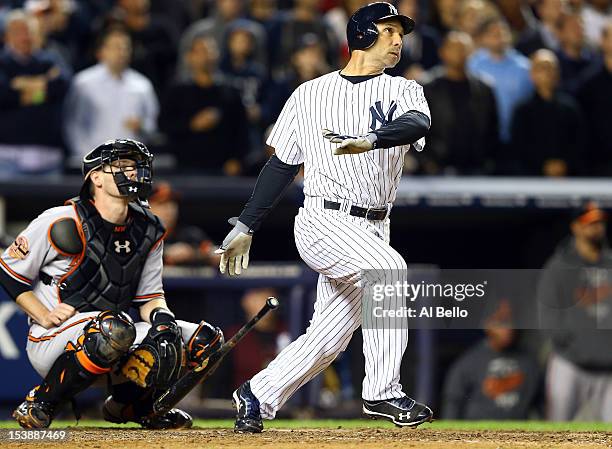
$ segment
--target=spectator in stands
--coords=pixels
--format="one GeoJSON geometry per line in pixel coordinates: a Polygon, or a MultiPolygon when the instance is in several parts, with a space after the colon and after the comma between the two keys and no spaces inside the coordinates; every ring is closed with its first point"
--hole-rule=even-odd
{"type": "Polygon", "coordinates": [[[524,31],[520,36],[516,45],[516,49],[528,57],[537,50],[543,48],[549,49],[554,51],[558,50],[559,46],[558,34],[561,17],[564,11],[564,4],[563,0],[537,0],[535,7],[538,18],[533,25],[524,31]]]}
{"type": "MultiPolygon", "coordinates": [[[[245,336],[232,352],[233,376],[233,388],[236,388],[249,379],[269,363],[286,346],[291,342],[290,336],[287,331],[285,324],[279,318],[278,311],[271,311],[255,325],[254,329],[245,336]]],[[[246,291],[241,300],[241,306],[244,312],[244,319],[249,320],[262,308],[269,296],[277,296],[277,292],[271,288],[258,288],[246,291]]],[[[227,330],[224,334],[230,336],[235,334],[242,325],[236,325],[227,330]]]]}
{"type": "Polygon", "coordinates": [[[593,69],[579,91],[578,98],[585,113],[589,139],[588,164],[590,168],[590,173],[601,176],[612,176],[612,126],[610,126],[610,110],[612,95],[612,18],[602,30],[601,44],[603,64],[593,69]]]}
{"type": "Polygon", "coordinates": [[[439,63],[438,52],[438,48],[440,44],[440,39],[435,29],[421,22],[419,14],[419,6],[417,0],[400,0],[397,6],[399,13],[412,18],[416,21],[416,26],[414,31],[403,37],[402,55],[399,62],[395,67],[386,70],[386,73],[393,76],[405,76],[406,78],[419,80],[426,70],[429,70],[439,63]]]}
{"type": "Polygon", "coordinates": [[[517,106],[514,115],[512,131],[512,139],[513,157],[517,159],[521,165],[521,174],[533,176],[542,175],[555,177],[582,174],[584,170],[584,155],[586,135],[583,115],[574,99],[568,95],[558,91],[559,79],[559,64],[555,55],[551,50],[542,49],[535,52],[531,58],[531,78],[535,87],[535,91],[531,98],[517,106]]]}
{"type": "MultiPolygon", "coordinates": [[[[339,53],[342,60],[347,62],[350,56],[350,54],[346,37],[346,29],[349,17],[359,8],[366,5],[370,1],[366,0],[340,0],[336,6],[328,10],[324,15],[324,19],[334,33],[336,40],[339,44],[339,53]]],[[[407,15],[406,13],[400,10],[400,13],[407,15]]],[[[416,20],[415,16],[409,15],[411,17],[416,20]]],[[[399,6],[397,7],[401,7],[401,1],[399,6]]]]}
{"type": "Polygon", "coordinates": [[[572,95],[576,94],[577,90],[596,59],[594,53],[586,45],[584,30],[582,19],[579,14],[563,14],[560,20],[559,31],[558,35],[559,37],[560,46],[556,53],[559,59],[561,74],[561,84],[560,88],[564,91],[572,95]]]}
{"type": "MultiPolygon", "coordinates": [[[[195,38],[200,37],[211,37],[214,41],[218,49],[223,49],[226,38],[227,26],[235,20],[245,16],[244,0],[217,0],[215,4],[215,8],[211,15],[194,23],[184,31],[180,39],[179,50],[180,55],[186,54],[190,49],[195,38]]],[[[265,30],[261,25],[255,22],[251,21],[250,28],[254,36],[254,59],[260,64],[266,66],[267,62],[267,44],[265,30]]],[[[179,61],[178,74],[181,81],[190,79],[189,68],[184,65],[184,61],[179,61]]],[[[278,45],[277,41],[270,45],[278,45]]]]}
{"type": "Polygon", "coordinates": [[[446,379],[443,391],[443,402],[442,411],[444,419],[487,420],[524,420],[529,418],[530,413],[533,409],[540,390],[541,380],[540,368],[535,356],[518,344],[517,331],[512,328],[512,313],[508,301],[501,301],[497,310],[488,320],[485,330],[486,339],[461,356],[452,367],[446,379]]]}
{"type": "Polygon", "coordinates": [[[461,2],[460,0],[435,0],[431,2],[430,9],[431,18],[428,23],[433,27],[434,27],[440,36],[445,36],[450,31],[456,29],[457,25],[457,18],[459,9],[461,2]]]}
{"type": "Polygon", "coordinates": [[[492,171],[493,161],[499,143],[498,136],[497,110],[493,91],[487,84],[466,72],[466,62],[473,49],[472,40],[468,34],[459,32],[449,32],[440,50],[440,56],[444,65],[431,71],[431,79],[424,84],[424,92],[430,107],[432,123],[428,136],[427,151],[421,154],[424,172],[430,174],[484,174],[492,171]]]}
{"type": "Polygon", "coordinates": [[[63,161],[63,143],[61,133],[61,109],[69,83],[70,75],[53,55],[43,50],[36,51],[32,19],[20,10],[14,10],[7,14],[4,30],[5,46],[0,52],[0,175],[6,176],[24,173],[61,173],[63,161]]]}
{"type": "Polygon", "coordinates": [[[601,35],[603,29],[612,16],[612,0],[590,0],[581,10],[581,16],[583,20],[586,40],[589,45],[593,48],[599,46],[601,35]]]}
{"type": "Polygon", "coordinates": [[[495,6],[487,0],[464,0],[459,6],[456,27],[457,30],[469,34],[471,38],[475,40],[477,36],[476,35],[479,25],[486,19],[499,16],[499,12],[495,6]]]}
{"type": "Polygon", "coordinates": [[[68,52],[64,46],[48,39],[44,24],[41,19],[41,15],[30,15],[31,25],[30,30],[32,34],[32,42],[35,53],[41,50],[43,50],[50,55],[60,66],[65,73],[73,73],[73,66],[70,62],[68,52]]]}
{"type": "Polygon", "coordinates": [[[266,69],[254,59],[254,32],[251,21],[241,19],[231,23],[228,27],[223,57],[220,63],[220,70],[226,82],[240,90],[242,101],[246,109],[249,126],[249,147],[253,149],[261,146],[262,135],[261,120],[261,109],[262,91],[267,80],[266,69]]]}
{"type": "Polygon", "coordinates": [[[107,21],[108,25],[119,25],[125,27],[129,33],[132,40],[133,52],[132,64],[133,68],[147,77],[152,83],[158,94],[162,92],[171,78],[175,67],[177,50],[176,51],[178,30],[174,29],[171,23],[162,18],[151,15],[150,0],[116,0],[116,5],[107,21]]]}
{"type": "Polygon", "coordinates": [[[168,151],[176,156],[179,168],[182,173],[239,175],[241,171],[241,160],[249,151],[247,115],[238,90],[219,81],[215,75],[218,57],[218,52],[215,42],[211,37],[197,37],[183,56],[186,65],[190,72],[190,80],[177,82],[168,89],[162,103],[160,127],[167,135],[169,143],[168,151]]]}
{"type": "Polygon", "coordinates": [[[281,34],[279,59],[275,61],[273,65],[278,73],[285,73],[286,64],[300,45],[304,36],[312,34],[316,36],[320,44],[324,50],[325,60],[330,67],[336,67],[338,63],[338,55],[339,45],[332,30],[323,19],[319,11],[319,7],[321,0],[294,0],[294,6],[287,14],[283,23],[281,34]]]}
{"type": "Polygon", "coordinates": [[[544,266],[538,288],[537,301],[540,311],[540,325],[552,342],[552,352],[548,360],[547,375],[547,402],[548,418],[557,421],[577,420],[592,421],[612,421],[612,353],[609,348],[612,337],[612,253],[606,241],[607,214],[591,201],[577,211],[570,225],[571,236],[562,242],[544,266]]]}
{"type": "Polygon", "coordinates": [[[468,70],[474,75],[481,77],[492,86],[495,94],[498,111],[500,141],[504,144],[509,143],[511,135],[510,130],[512,115],[517,104],[529,97],[533,90],[532,84],[529,75],[529,60],[510,47],[511,37],[508,25],[501,17],[487,19],[479,25],[477,33],[477,42],[481,47],[471,56],[468,62],[468,70]]]}
{"type": "Polygon", "coordinates": [[[61,54],[62,59],[66,61],[68,65],[74,68],[81,68],[85,62],[85,55],[91,35],[89,29],[88,17],[85,4],[71,0],[27,0],[24,5],[27,10],[38,20],[41,33],[48,43],[47,45],[61,54]]]}
{"type": "Polygon", "coordinates": [[[66,119],[66,134],[76,163],[89,151],[101,142],[118,137],[133,138],[146,141],[148,136],[156,130],[156,122],[159,110],[158,101],[152,84],[146,77],[129,67],[132,49],[130,36],[123,28],[111,28],[100,37],[97,52],[98,64],[82,71],[76,75],[70,90],[65,109],[66,119]]]}
{"type": "Polygon", "coordinates": [[[277,118],[284,104],[294,90],[302,83],[313,79],[327,73],[331,70],[325,59],[325,50],[315,34],[306,34],[302,38],[298,46],[290,59],[289,67],[284,76],[269,82],[265,87],[262,102],[262,111],[261,118],[263,127],[266,128],[272,124],[277,118]]]}
{"type": "Polygon", "coordinates": [[[504,18],[508,23],[511,29],[520,33],[522,31],[527,27],[528,22],[531,17],[527,13],[524,0],[502,0],[493,2],[499,10],[504,18]]]}
{"type": "Polygon", "coordinates": [[[182,30],[187,27],[190,23],[203,15],[201,10],[205,3],[209,3],[202,0],[153,0],[151,3],[151,12],[154,16],[165,17],[173,26],[177,30],[182,30]]]}
{"type": "Polygon", "coordinates": [[[164,252],[163,257],[165,265],[204,265],[217,266],[220,256],[214,254],[215,245],[205,232],[197,226],[187,226],[179,224],[180,212],[179,208],[180,196],[167,182],[155,183],[155,188],[149,199],[152,212],[159,217],[167,231],[164,240],[164,252]]]}
{"type": "Polygon", "coordinates": [[[248,0],[249,7],[247,17],[251,20],[261,25],[265,33],[265,40],[266,44],[263,49],[264,53],[257,58],[260,63],[264,60],[270,62],[277,60],[277,53],[280,51],[279,46],[273,44],[280,42],[283,19],[283,13],[277,9],[277,0],[248,0]]]}

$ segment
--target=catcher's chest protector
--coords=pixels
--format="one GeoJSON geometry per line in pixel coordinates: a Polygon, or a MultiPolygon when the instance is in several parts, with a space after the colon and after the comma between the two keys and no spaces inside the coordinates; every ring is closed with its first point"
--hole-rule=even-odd
{"type": "Polygon", "coordinates": [[[124,226],[116,226],[104,221],[90,201],[76,198],[70,201],[74,206],[81,222],[85,241],[85,250],[78,261],[78,265],[63,278],[59,284],[58,288],[61,301],[73,306],[81,312],[107,310],[127,312],[135,296],[145,262],[154,245],[163,237],[164,229],[158,219],[148,210],[131,202],[128,223],[124,226]]]}

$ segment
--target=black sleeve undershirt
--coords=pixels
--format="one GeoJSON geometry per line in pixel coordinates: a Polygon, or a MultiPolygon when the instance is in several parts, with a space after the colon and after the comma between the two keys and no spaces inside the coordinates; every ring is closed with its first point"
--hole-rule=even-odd
{"type": "Polygon", "coordinates": [[[239,218],[240,222],[248,226],[252,231],[256,231],[260,226],[264,218],[277,203],[285,190],[292,182],[300,169],[300,165],[293,165],[282,162],[276,155],[272,155],[261,171],[251,197],[245,206],[239,218]]]}
{"type": "Polygon", "coordinates": [[[412,110],[405,113],[373,132],[377,137],[376,144],[376,148],[387,148],[411,144],[417,142],[420,138],[424,137],[429,129],[430,123],[429,117],[418,111],[412,110]]]}
{"type": "Polygon", "coordinates": [[[10,276],[6,273],[4,269],[0,269],[0,284],[12,299],[16,300],[18,296],[27,291],[31,291],[32,287],[19,282],[15,280],[10,276]]]}

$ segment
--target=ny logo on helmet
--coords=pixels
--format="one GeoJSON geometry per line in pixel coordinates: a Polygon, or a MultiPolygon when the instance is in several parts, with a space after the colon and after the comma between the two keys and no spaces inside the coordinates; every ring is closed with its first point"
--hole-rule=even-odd
{"type": "Polygon", "coordinates": [[[388,111],[386,114],[384,113],[381,101],[376,101],[374,105],[370,107],[371,121],[370,129],[373,131],[379,128],[392,121],[397,105],[395,101],[392,101],[388,111]],[[380,126],[377,126],[377,122],[380,122],[380,126]]]}
{"type": "Polygon", "coordinates": [[[131,252],[130,243],[131,242],[127,240],[126,239],[122,245],[119,241],[114,241],[115,248],[115,252],[120,254],[122,250],[124,250],[126,254],[131,252]]]}

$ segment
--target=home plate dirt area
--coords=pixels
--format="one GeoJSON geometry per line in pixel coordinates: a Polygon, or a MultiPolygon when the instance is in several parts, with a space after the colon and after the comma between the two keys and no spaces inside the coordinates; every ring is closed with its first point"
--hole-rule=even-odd
{"type": "MultiPolygon", "coordinates": [[[[149,431],[136,428],[69,426],[69,441],[37,441],[32,439],[21,441],[8,438],[6,426],[0,444],[4,448],[27,448],[100,449],[127,448],[140,449],[162,448],[166,449],[193,448],[240,448],[248,449],[277,448],[306,448],[310,449],[327,448],[395,448],[456,449],[565,448],[612,448],[612,431],[604,430],[589,431],[581,430],[502,430],[480,429],[467,430],[438,428],[435,424],[415,429],[403,429],[391,427],[360,427],[356,424],[347,427],[340,424],[334,429],[331,422],[324,428],[271,428],[258,435],[235,434],[230,428],[203,428],[197,426],[189,430],[171,431],[149,431]]],[[[292,426],[296,426],[297,422],[292,422],[292,426]]]]}

